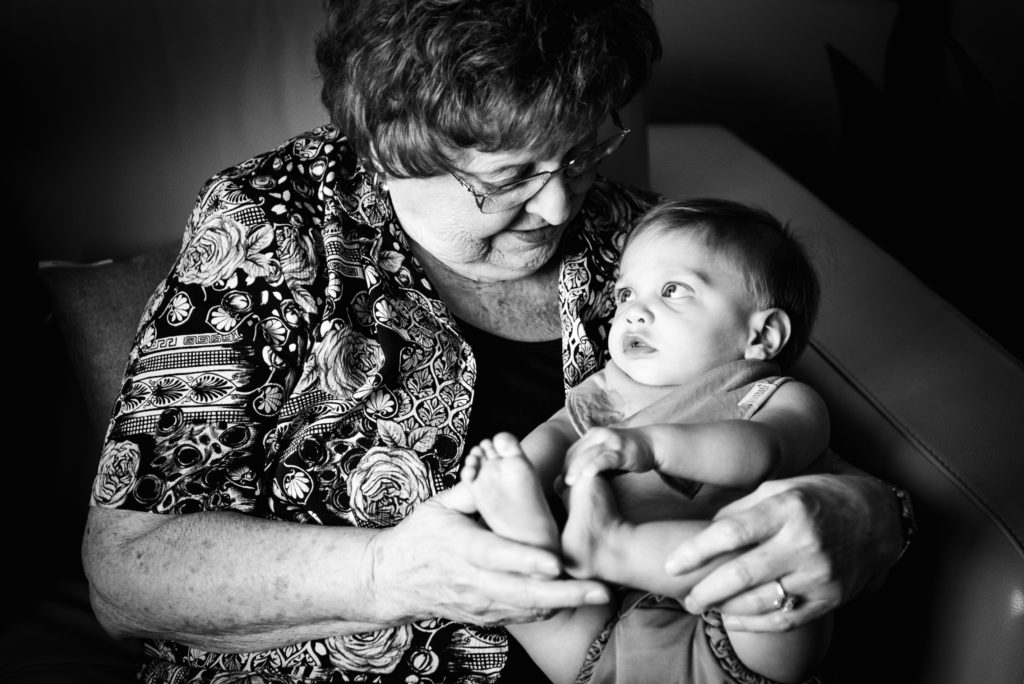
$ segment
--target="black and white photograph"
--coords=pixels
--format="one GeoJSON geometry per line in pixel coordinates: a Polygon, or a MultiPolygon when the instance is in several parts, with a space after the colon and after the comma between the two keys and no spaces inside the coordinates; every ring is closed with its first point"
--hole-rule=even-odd
{"type": "Polygon", "coordinates": [[[23,684],[1024,684],[1024,329],[1019,321],[1024,140],[1024,5],[1014,0],[15,0],[3,4],[7,212],[15,272],[8,327],[11,371],[6,572],[9,599],[0,628],[0,682],[23,684]]]}

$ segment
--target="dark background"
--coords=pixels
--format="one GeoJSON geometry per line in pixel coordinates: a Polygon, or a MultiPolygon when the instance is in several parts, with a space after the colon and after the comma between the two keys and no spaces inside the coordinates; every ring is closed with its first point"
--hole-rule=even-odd
{"type": "Polygon", "coordinates": [[[1024,176],[1020,171],[1024,122],[1024,4],[1018,0],[728,0],[656,0],[655,5],[666,54],[647,93],[648,117],[654,122],[689,120],[723,123],[791,174],[1019,358],[1024,360],[1024,342],[1019,321],[1022,217],[1016,207],[1024,176]]]}
{"type": "MultiPolygon", "coordinates": [[[[1023,2],[1014,0],[654,0],[666,53],[643,100],[650,122],[708,122],[724,124],[787,171],[1021,359],[1024,349],[1017,323],[1020,218],[1012,205],[1021,186],[1020,159],[1024,115],[1023,2]]],[[[210,174],[324,121],[312,57],[312,37],[321,21],[320,0],[12,0],[3,4],[7,130],[7,217],[28,278],[38,259],[90,260],[128,255],[180,235],[198,187],[210,174]]]]}

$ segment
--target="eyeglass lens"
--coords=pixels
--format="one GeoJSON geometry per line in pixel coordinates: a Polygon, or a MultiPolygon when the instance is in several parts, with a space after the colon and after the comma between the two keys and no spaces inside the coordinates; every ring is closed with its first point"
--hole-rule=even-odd
{"type": "Polygon", "coordinates": [[[540,191],[554,173],[562,172],[567,179],[577,178],[590,172],[598,163],[611,154],[621,145],[629,130],[623,130],[606,140],[574,157],[558,169],[538,174],[495,190],[483,197],[479,209],[484,213],[497,213],[514,207],[521,204],[540,191]]]}

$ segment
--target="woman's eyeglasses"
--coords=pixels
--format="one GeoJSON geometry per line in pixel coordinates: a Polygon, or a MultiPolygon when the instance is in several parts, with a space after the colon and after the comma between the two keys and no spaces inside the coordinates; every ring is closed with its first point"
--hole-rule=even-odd
{"type": "Polygon", "coordinates": [[[563,163],[559,168],[538,173],[525,178],[502,185],[486,193],[479,193],[464,179],[454,172],[450,172],[453,177],[473,195],[481,212],[487,214],[502,212],[522,205],[538,193],[548,182],[553,174],[562,173],[566,179],[574,179],[587,174],[594,170],[600,162],[617,150],[630,130],[623,126],[617,112],[613,111],[611,117],[616,126],[620,129],[615,135],[587,149],[574,154],[573,158],[563,163]]]}

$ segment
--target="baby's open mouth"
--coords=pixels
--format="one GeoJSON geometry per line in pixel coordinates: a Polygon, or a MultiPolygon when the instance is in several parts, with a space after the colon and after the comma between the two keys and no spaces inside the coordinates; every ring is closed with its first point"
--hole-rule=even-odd
{"type": "Polygon", "coordinates": [[[646,340],[639,336],[635,335],[629,335],[624,338],[623,343],[624,351],[653,351],[653,348],[646,340]]]}

